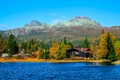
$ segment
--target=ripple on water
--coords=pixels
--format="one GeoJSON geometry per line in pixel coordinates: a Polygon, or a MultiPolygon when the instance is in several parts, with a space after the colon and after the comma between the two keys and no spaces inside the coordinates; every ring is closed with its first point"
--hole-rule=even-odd
{"type": "Polygon", "coordinates": [[[75,62],[77,63],[0,63],[0,80],[69,80],[67,79],[72,80],[81,80],[79,79],[84,80],[120,80],[120,65],[112,65],[106,66],[108,65],[102,65],[102,66],[98,64],[96,66],[95,63],[84,63],[86,62],[81,63],[75,62]]]}

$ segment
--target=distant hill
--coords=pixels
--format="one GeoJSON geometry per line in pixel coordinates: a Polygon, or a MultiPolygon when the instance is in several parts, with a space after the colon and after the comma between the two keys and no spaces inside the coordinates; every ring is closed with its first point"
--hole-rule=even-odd
{"type": "Polygon", "coordinates": [[[113,26],[110,28],[116,29],[120,29],[120,26],[113,26]]]}
{"type": "Polygon", "coordinates": [[[89,28],[95,28],[102,27],[99,23],[87,17],[75,17],[69,20],[58,23],[52,26],[55,27],[68,27],[77,26],[81,26],[89,28]]]}
{"type": "Polygon", "coordinates": [[[60,22],[56,24],[50,24],[42,23],[36,20],[31,21],[31,22],[24,25],[23,27],[11,30],[1,31],[0,31],[3,35],[14,34],[17,38],[26,40],[30,40],[32,38],[36,38],[37,40],[44,41],[57,40],[55,39],[59,40],[64,39],[62,38],[66,37],[71,41],[81,40],[85,38],[86,37],[88,37],[91,41],[95,38],[99,38],[100,35],[103,28],[106,32],[112,32],[114,34],[120,39],[120,29],[117,25],[117,27],[101,27],[103,26],[98,23],[98,22],[86,17],[75,17],[71,19],[66,21],[60,22]]]}
{"type": "Polygon", "coordinates": [[[42,22],[41,24],[40,22],[36,20],[32,20],[30,23],[23,25],[26,26],[42,26],[42,22]]]}
{"type": "Polygon", "coordinates": [[[24,25],[23,29],[25,29],[27,33],[27,31],[28,31],[40,29],[48,28],[49,26],[49,24],[42,23],[36,20],[33,20],[29,23],[24,25]]]}

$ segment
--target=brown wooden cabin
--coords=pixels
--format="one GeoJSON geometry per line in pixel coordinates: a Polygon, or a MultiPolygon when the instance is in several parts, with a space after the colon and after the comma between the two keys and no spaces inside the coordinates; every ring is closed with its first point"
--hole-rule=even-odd
{"type": "Polygon", "coordinates": [[[75,56],[73,57],[77,57],[90,58],[94,56],[90,53],[90,49],[88,48],[73,48],[66,51],[66,56],[68,57],[75,56]]]}

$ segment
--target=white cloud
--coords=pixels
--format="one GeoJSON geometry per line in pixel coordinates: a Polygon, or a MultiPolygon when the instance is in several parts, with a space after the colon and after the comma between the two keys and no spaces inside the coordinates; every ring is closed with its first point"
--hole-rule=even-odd
{"type": "Polygon", "coordinates": [[[9,28],[10,27],[6,24],[0,24],[0,29],[4,30],[5,29],[9,28]]]}
{"type": "Polygon", "coordinates": [[[66,16],[62,16],[58,17],[54,15],[59,15],[56,13],[51,13],[52,16],[53,14],[56,18],[52,20],[51,19],[51,24],[55,24],[63,21],[67,18],[66,16]]]}
{"type": "Polygon", "coordinates": [[[15,28],[16,27],[12,26],[10,27],[9,25],[5,24],[0,24],[0,30],[7,30],[15,28]]]}
{"type": "Polygon", "coordinates": [[[51,21],[51,24],[55,24],[60,22],[64,20],[61,19],[55,19],[51,21]]]}

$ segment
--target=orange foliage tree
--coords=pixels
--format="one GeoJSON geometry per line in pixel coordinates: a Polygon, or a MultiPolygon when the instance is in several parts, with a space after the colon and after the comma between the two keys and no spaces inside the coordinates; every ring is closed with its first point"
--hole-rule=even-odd
{"type": "Polygon", "coordinates": [[[62,59],[66,57],[66,50],[72,47],[68,44],[65,44],[64,41],[59,42],[55,41],[52,43],[52,48],[51,46],[49,52],[50,50],[50,57],[53,58],[58,59],[62,59]]]}
{"type": "Polygon", "coordinates": [[[114,45],[115,41],[116,41],[116,37],[111,33],[106,33],[102,33],[100,37],[100,41],[99,48],[97,51],[99,59],[100,58],[105,58],[109,52],[108,46],[109,44],[108,45],[108,40],[107,37],[108,39],[108,34],[110,35],[109,36],[113,45],[114,45]]]}
{"type": "Polygon", "coordinates": [[[59,44],[57,41],[55,41],[52,43],[52,47],[50,47],[50,57],[52,58],[56,58],[57,57],[57,53],[59,44]]]}

